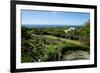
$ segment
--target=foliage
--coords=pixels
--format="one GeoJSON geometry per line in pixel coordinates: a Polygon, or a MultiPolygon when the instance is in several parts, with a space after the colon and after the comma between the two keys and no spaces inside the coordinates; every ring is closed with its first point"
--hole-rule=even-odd
{"type": "Polygon", "coordinates": [[[90,21],[86,22],[82,28],[80,30],[80,41],[81,43],[86,45],[89,46],[90,44],[90,21]]]}
{"type": "Polygon", "coordinates": [[[37,62],[52,61],[59,61],[63,60],[63,57],[66,52],[71,51],[81,50],[85,51],[89,51],[90,39],[89,40],[90,34],[89,36],[90,30],[90,25],[89,20],[88,22],[83,25],[85,26],[77,27],[74,31],[70,31],[67,33],[66,34],[64,30],[69,29],[66,27],[62,28],[58,27],[52,28],[31,28],[21,27],[21,35],[22,33],[21,38],[21,61],[22,63],[33,62],[37,62]]]}

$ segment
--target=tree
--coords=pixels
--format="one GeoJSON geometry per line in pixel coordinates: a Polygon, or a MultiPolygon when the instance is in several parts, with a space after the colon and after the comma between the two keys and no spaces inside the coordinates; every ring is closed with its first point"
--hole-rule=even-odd
{"type": "Polygon", "coordinates": [[[90,21],[87,21],[84,25],[80,30],[80,41],[81,43],[86,45],[89,46],[90,44],[90,21]]]}

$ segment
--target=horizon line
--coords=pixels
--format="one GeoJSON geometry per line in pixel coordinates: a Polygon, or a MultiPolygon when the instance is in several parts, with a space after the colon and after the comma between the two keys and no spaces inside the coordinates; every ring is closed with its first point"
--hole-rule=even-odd
{"type": "MultiPolygon", "coordinates": [[[[54,25],[76,25],[80,26],[81,25],[85,25],[83,24],[51,24],[54,25]]],[[[52,25],[50,24],[20,24],[23,25],[52,25]]]]}

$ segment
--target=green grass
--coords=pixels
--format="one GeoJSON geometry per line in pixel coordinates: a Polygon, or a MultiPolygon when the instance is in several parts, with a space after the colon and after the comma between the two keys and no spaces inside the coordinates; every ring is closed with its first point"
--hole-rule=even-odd
{"type": "Polygon", "coordinates": [[[42,35],[45,37],[49,39],[57,39],[59,38],[51,35],[42,35]]]}
{"type": "Polygon", "coordinates": [[[57,40],[57,39],[61,40],[66,43],[72,43],[77,45],[81,45],[79,41],[66,39],[64,38],[57,37],[50,35],[42,35],[45,37],[49,39],[52,39],[57,40]]]}
{"type": "MultiPolygon", "coordinates": [[[[80,44],[80,41],[66,39],[64,38],[57,37],[50,35],[41,35],[33,34],[33,36],[32,34],[33,38],[29,40],[27,40],[21,41],[24,43],[22,45],[27,47],[25,48],[32,46],[35,51],[34,52],[39,55],[35,55],[35,56],[40,58],[42,62],[43,61],[56,61],[57,60],[58,61],[63,59],[61,57],[65,55],[68,51],[77,50],[83,50],[81,49],[85,47],[85,46],[80,44]],[[25,44],[26,43],[28,44],[25,44]]],[[[25,56],[23,52],[22,59],[21,61],[24,63],[27,62],[33,62],[34,59],[32,58],[35,58],[27,54],[25,56]]],[[[87,50],[87,46],[85,49],[87,50]]],[[[36,62],[35,60],[34,62],[36,62]]],[[[76,60],[76,57],[75,58],[76,60]]]]}
{"type": "Polygon", "coordinates": [[[57,37],[50,35],[43,35],[43,37],[47,37],[45,39],[49,40],[47,39],[55,41],[59,40],[61,43],[58,43],[58,42],[55,44],[51,44],[47,45],[49,49],[50,48],[54,48],[53,49],[57,48],[70,47],[76,48],[75,47],[81,48],[81,50],[87,50],[88,49],[89,51],[89,47],[85,45],[82,45],[79,40],[71,40],[63,38],[57,37]]]}
{"type": "Polygon", "coordinates": [[[81,45],[79,41],[66,39],[64,38],[59,38],[63,41],[67,41],[65,42],[72,43],[77,45],[81,45]]]}

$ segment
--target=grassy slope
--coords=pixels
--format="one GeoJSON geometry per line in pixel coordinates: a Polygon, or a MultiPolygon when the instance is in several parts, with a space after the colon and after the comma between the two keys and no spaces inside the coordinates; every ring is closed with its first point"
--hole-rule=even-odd
{"type": "Polygon", "coordinates": [[[65,38],[61,38],[57,37],[50,35],[45,35],[43,36],[51,39],[58,39],[59,38],[59,39],[68,43],[72,43],[77,45],[81,45],[79,41],[66,39],[65,38]]]}
{"type": "Polygon", "coordinates": [[[81,46],[80,42],[75,40],[71,40],[63,38],[57,37],[50,35],[43,35],[43,37],[45,37],[49,39],[50,40],[55,40],[59,39],[61,42],[62,43],[58,43],[59,41],[56,43],[58,44],[50,44],[48,46],[47,44],[48,48],[53,48],[54,49],[58,47],[61,48],[59,47],[69,46],[73,46],[78,45],[76,46],[81,46]]]}
{"type": "MultiPolygon", "coordinates": [[[[71,53],[66,52],[63,56],[63,60],[78,60],[85,59],[83,60],[88,59],[89,59],[89,53],[85,51],[75,51],[73,52],[69,52],[71,53]]],[[[71,40],[63,38],[56,37],[51,35],[44,35],[44,37],[46,37],[50,39],[54,39],[55,40],[59,38],[59,39],[63,41],[61,44],[53,45],[48,45],[49,48],[53,48],[49,51],[54,51],[54,48],[58,47],[62,47],[67,45],[71,45],[72,47],[72,43],[74,45],[81,46],[80,42],[75,40],[71,40]],[[64,42],[66,43],[63,43],[64,42]]]]}

